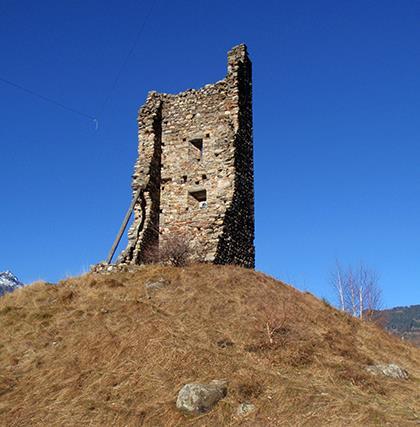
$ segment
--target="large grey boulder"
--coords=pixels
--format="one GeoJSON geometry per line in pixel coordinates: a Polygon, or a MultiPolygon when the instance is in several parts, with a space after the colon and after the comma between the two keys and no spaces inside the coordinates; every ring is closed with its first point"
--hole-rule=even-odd
{"type": "Polygon", "coordinates": [[[213,380],[208,384],[190,383],[183,386],[179,392],[176,403],[176,407],[181,411],[192,414],[201,414],[210,411],[216,403],[227,395],[227,381],[223,380],[213,380]]]}
{"type": "Polygon", "coordinates": [[[409,376],[407,371],[395,364],[380,364],[376,365],[372,365],[367,367],[367,371],[374,375],[381,375],[389,377],[396,379],[408,379],[409,376]]]}

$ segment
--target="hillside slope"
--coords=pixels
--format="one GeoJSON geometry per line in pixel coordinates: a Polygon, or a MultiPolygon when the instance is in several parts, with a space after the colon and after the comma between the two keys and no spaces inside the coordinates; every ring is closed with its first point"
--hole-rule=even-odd
{"type": "Polygon", "coordinates": [[[365,323],[341,313],[307,293],[302,293],[263,274],[230,266],[197,265],[186,268],[150,266],[131,272],[92,274],[64,281],[57,286],[39,283],[4,296],[0,302],[0,426],[213,426],[236,425],[254,426],[375,425],[418,425],[420,418],[420,351],[370,324],[365,323]],[[208,414],[193,417],[182,414],[174,407],[177,393],[186,382],[206,382],[215,379],[229,380],[228,393],[208,414]],[[364,370],[369,363],[398,363],[409,372],[410,378],[406,381],[373,376],[364,370]],[[257,410],[242,419],[236,415],[238,404],[243,402],[253,403],[257,410]]]}

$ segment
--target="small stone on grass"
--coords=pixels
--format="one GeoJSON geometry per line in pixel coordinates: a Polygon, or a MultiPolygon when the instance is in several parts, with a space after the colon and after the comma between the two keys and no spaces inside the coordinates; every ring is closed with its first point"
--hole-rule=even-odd
{"type": "Polygon", "coordinates": [[[238,407],[237,411],[237,415],[242,417],[246,416],[251,413],[255,411],[256,409],[255,405],[254,405],[250,403],[241,403],[238,407]]]}
{"type": "Polygon", "coordinates": [[[183,412],[191,414],[201,414],[210,411],[216,403],[227,395],[227,381],[223,380],[214,380],[207,384],[190,383],[183,386],[179,392],[176,403],[176,407],[183,412]]]}
{"type": "Polygon", "coordinates": [[[409,378],[408,372],[404,369],[395,364],[379,364],[377,365],[372,365],[367,367],[366,370],[374,375],[381,375],[396,379],[401,379],[405,380],[409,378]]]}

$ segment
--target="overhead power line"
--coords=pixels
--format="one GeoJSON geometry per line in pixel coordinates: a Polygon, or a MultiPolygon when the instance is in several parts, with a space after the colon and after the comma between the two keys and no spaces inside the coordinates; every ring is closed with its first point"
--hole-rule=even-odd
{"type": "Polygon", "coordinates": [[[61,107],[61,108],[73,113],[91,119],[95,124],[96,130],[98,125],[98,120],[93,116],[66,105],[49,97],[46,96],[11,81],[0,76],[0,81],[8,85],[18,89],[38,98],[55,105],[61,107]]]}
{"type": "MultiPolygon", "coordinates": [[[[87,118],[94,122],[96,131],[98,128],[98,121],[97,117],[91,115],[55,100],[21,85],[0,76],[0,82],[1,82],[15,88],[27,93],[44,101],[55,105],[70,112],[87,118]]],[[[114,91],[128,62],[138,43],[145,28],[147,22],[151,15],[157,0],[154,0],[133,42],[131,47],[122,64],[104,101],[99,112],[98,117],[102,116],[105,107],[111,98],[114,91]]]]}
{"type": "Polygon", "coordinates": [[[122,64],[115,78],[106,98],[105,99],[102,105],[98,116],[102,116],[104,110],[107,104],[111,98],[114,91],[128,62],[136,47],[138,43],[145,28],[147,22],[151,16],[153,10],[158,0],[154,0],[145,18],[142,23],[138,32],[135,37],[131,47],[122,64]]]}

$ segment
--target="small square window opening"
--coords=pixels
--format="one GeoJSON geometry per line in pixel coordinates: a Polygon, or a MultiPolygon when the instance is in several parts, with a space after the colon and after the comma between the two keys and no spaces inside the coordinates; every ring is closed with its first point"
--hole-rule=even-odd
{"type": "Polygon", "coordinates": [[[206,190],[200,190],[196,191],[190,191],[188,194],[188,203],[190,207],[207,208],[207,194],[206,190]]]}
{"type": "Polygon", "coordinates": [[[195,160],[197,161],[201,161],[203,156],[203,139],[199,138],[201,139],[194,139],[190,140],[189,149],[190,157],[195,160]]]}

